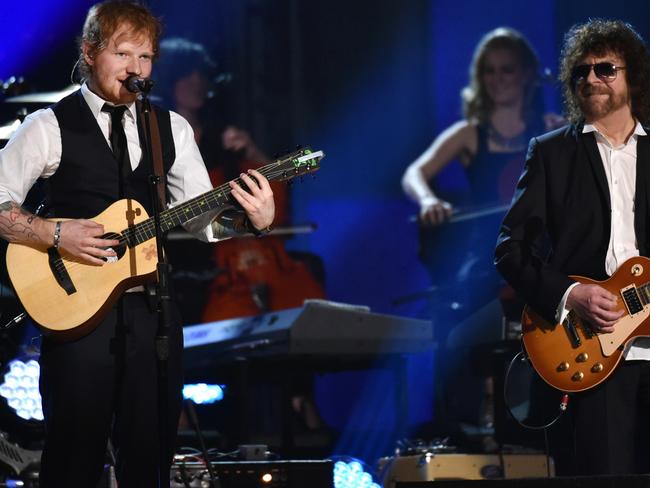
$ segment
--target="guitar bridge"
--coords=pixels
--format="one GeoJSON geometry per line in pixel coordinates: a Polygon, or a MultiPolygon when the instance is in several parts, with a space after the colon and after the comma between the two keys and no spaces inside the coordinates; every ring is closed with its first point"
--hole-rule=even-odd
{"type": "Polygon", "coordinates": [[[643,304],[641,298],[638,293],[636,286],[632,284],[620,290],[626,307],[629,314],[632,316],[642,311],[643,309],[643,304]]]}

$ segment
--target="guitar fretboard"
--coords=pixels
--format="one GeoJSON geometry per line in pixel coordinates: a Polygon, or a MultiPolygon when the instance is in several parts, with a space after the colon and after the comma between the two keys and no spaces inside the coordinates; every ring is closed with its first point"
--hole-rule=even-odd
{"type": "MultiPolygon", "coordinates": [[[[215,210],[228,204],[233,204],[234,200],[231,196],[232,191],[229,183],[225,183],[199,196],[164,211],[160,213],[161,231],[166,232],[212,210],[215,210]]],[[[318,163],[324,156],[322,151],[312,152],[308,148],[277,160],[257,170],[270,181],[287,180],[319,169],[318,163]]],[[[154,217],[150,218],[122,231],[119,240],[130,247],[136,246],[156,236],[154,217]]],[[[245,189],[246,185],[240,178],[232,180],[245,189]]]]}

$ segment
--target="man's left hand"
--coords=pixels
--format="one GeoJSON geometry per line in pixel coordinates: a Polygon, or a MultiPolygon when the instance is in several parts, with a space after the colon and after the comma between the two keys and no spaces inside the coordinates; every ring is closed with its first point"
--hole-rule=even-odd
{"type": "Polygon", "coordinates": [[[267,179],[261,173],[251,168],[246,174],[242,173],[240,177],[247,187],[247,190],[243,188],[233,181],[229,183],[232,190],[232,194],[242,207],[246,213],[251,223],[256,229],[261,230],[269,227],[273,222],[275,211],[275,205],[271,188],[267,179]]]}

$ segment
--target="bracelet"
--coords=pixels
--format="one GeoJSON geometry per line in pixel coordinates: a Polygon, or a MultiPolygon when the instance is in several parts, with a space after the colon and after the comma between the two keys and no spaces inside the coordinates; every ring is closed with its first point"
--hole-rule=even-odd
{"type": "Polygon", "coordinates": [[[55,225],[54,235],[53,244],[54,249],[58,249],[59,247],[61,235],[61,226],[62,222],[61,221],[57,221],[55,225]]]}
{"type": "Polygon", "coordinates": [[[250,219],[246,218],[246,227],[248,231],[257,237],[261,237],[266,234],[272,231],[272,226],[270,225],[263,229],[259,230],[255,228],[250,219]]]}

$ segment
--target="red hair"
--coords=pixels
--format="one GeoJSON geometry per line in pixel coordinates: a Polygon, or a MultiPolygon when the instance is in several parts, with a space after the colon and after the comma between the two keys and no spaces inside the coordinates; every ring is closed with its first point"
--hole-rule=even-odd
{"type": "Polygon", "coordinates": [[[87,45],[89,54],[93,56],[98,52],[106,48],[108,40],[122,27],[127,27],[129,34],[135,37],[144,37],[151,41],[155,57],[159,53],[159,40],[162,30],[162,26],[159,20],[145,6],[129,1],[110,0],[95,5],[90,8],[84,24],[79,44],[80,48],[79,68],[83,77],[87,77],[91,73],[91,68],[84,59],[82,46],[87,45]]]}

